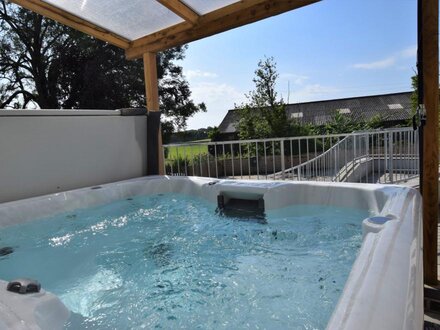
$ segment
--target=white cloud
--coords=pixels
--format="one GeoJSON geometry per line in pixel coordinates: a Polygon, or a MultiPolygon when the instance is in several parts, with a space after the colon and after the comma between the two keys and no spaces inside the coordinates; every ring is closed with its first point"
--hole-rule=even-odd
{"type": "Polygon", "coordinates": [[[403,58],[415,58],[417,55],[417,45],[413,45],[413,46],[407,48],[401,51],[400,54],[403,58]]]}
{"type": "Polygon", "coordinates": [[[232,103],[242,100],[244,95],[232,86],[224,83],[220,84],[208,82],[203,82],[199,83],[191,84],[192,98],[198,102],[212,103],[215,102],[226,102],[230,100],[232,101],[232,103]]]}
{"type": "Polygon", "coordinates": [[[235,88],[235,87],[225,83],[199,82],[201,83],[191,83],[192,99],[197,103],[204,102],[207,107],[207,113],[199,113],[188,120],[188,128],[193,129],[210,126],[218,126],[222,121],[228,110],[233,109],[235,103],[239,104],[245,101],[244,93],[235,88]]]}
{"type": "Polygon", "coordinates": [[[415,58],[417,53],[417,45],[414,45],[397,52],[390,56],[381,60],[371,62],[354,64],[354,65],[350,66],[357,69],[364,69],[368,70],[381,69],[389,68],[395,66],[400,60],[411,58],[415,58]]]}
{"type": "Polygon", "coordinates": [[[280,78],[286,80],[291,81],[296,85],[303,85],[305,81],[306,81],[310,78],[308,76],[295,74],[289,73],[281,73],[280,76],[280,78]]]}
{"type": "Polygon", "coordinates": [[[395,56],[391,56],[382,60],[366,63],[362,63],[354,64],[352,67],[359,69],[364,69],[368,70],[375,69],[382,69],[390,67],[394,65],[396,61],[396,57],[395,56]]]}
{"type": "Polygon", "coordinates": [[[198,70],[188,70],[184,72],[184,74],[188,79],[197,78],[215,78],[219,76],[216,73],[198,70]]]}

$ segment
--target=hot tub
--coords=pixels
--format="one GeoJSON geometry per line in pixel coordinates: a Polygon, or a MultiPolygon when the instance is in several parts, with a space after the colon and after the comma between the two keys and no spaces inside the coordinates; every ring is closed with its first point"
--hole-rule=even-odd
{"type": "MultiPolygon", "coordinates": [[[[234,200],[254,201],[257,209],[262,203],[265,213],[271,217],[297,206],[313,209],[335,207],[341,210],[361,210],[367,219],[359,218],[357,228],[359,232],[360,246],[350,271],[346,274],[347,279],[332,312],[327,325],[327,329],[417,329],[423,326],[423,297],[421,199],[416,190],[395,186],[357,184],[257,181],[215,180],[207,178],[167,177],[158,177],[141,178],[18,201],[0,204],[0,240],[2,228],[9,230],[13,225],[31,223],[36,219],[46,218],[59,214],[72,217],[73,210],[79,210],[124,200],[131,200],[138,196],[156,196],[160,201],[161,195],[171,193],[198,198],[207,202],[207,209],[214,211],[219,204],[234,200]]],[[[0,299],[0,318],[23,328],[45,328],[48,324],[61,325],[60,317],[67,319],[68,315],[62,303],[46,293],[19,295],[3,292],[1,296],[6,297],[12,294],[14,298],[0,299]],[[27,303],[26,312],[19,307],[27,303]],[[55,310],[64,312],[50,313],[55,310]],[[41,320],[42,314],[47,316],[41,320]]],[[[276,231],[267,232],[263,224],[251,224],[252,233],[263,239],[277,239],[276,231]]],[[[118,286],[120,280],[107,273],[103,273],[100,280],[93,283],[111,282],[118,286]]],[[[71,240],[68,236],[49,238],[54,245],[71,240]]],[[[151,247],[158,250],[161,259],[169,253],[166,246],[151,247]]],[[[240,263],[252,268],[252,259],[247,256],[240,263]]],[[[242,319],[240,325],[257,326],[258,323],[247,322],[239,310],[242,319]]],[[[228,324],[214,324],[210,327],[228,328],[228,324]]],[[[153,256],[155,262],[168,262],[163,260],[153,256]]],[[[306,276],[316,276],[320,282],[322,277],[312,273],[306,276]]],[[[1,290],[5,290],[5,282],[0,282],[1,290]]],[[[324,229],[320,228],[321,234],[328,236],[334,233],[322,233],[324,229]]],[[[44,288],[45,278],[38,278],[44,288]]],[[[247,224],[239,224],[247,231],[247,224]]],[[[325,243],[323,247],[319,253],[325,253],[325,243]]],[[[247,272],[245,276],[252,277],[252,272],[247,272]]],[[[289,288],[289,277],[284,283],[289,288]]],[[[258,325],[265,325],[264,320],[260,320],[258,325]]],[[[278,316],[281,326],[283,316],[278,316]]],[[[315,285],[322,288],[321,282],[315,285]]],[[[339,217],[343,218],[344,214],[339,213],[339,217]]],[[[65,304],[68,299],[63,295],[65,304]]],[[[9,281],[14,278],[2,278],[9,281]]]]}

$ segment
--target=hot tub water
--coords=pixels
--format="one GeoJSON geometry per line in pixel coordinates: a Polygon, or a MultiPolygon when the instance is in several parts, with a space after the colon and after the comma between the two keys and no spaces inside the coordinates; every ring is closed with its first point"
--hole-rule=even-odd
{"type": "Polygon", "coordinates": [[[335,307],[362,241],[361,221],[370,215],[364,210],[314,205],[299,205],[268,212],[266,224],[223,217],[215,213],[215,206],[201,199],[178,194],[169,193],[161,195],[139,196],[89,209],[75,211],[21,225],[0,229],[0,247],[11,247],[14,252],[0,257],[0,278],[9,280],[19,277],[37,278],[45,289],[58,295],[73,314],[67,328],[75,329],[142,328],[263,328],[324,329],[335,307]]]}

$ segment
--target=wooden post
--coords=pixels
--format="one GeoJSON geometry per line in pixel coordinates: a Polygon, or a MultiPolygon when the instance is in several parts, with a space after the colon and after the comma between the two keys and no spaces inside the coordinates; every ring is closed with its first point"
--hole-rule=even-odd
{"type": "MultiPolygon", "coordinates": [[[[158,89],[157,68],[156,53],[143,53],[144,72],[145,82],[147,101],[147,107],[148,111],[159,111],[159,96],[158,89]]],[[[162,140],[161,131],[159,128],[158,137],[158,167],[160,175],[164,175],[164,166],[162,140]]]]}
{"type": "Polygon", "coordinates": [[[438,203],[438,167],[439,145],[438,141],[439,101],[439,82],[438,77],[439,71],[438,66],[439,62],[438,45],[439,47],[438,30],[438,23],[439,5],[438,0],[422,0],[422,33],[423,59],[424,104],[426,111],[426,125],[424,129],[424,138],[423,187],[423,226],[424,266],[424,275],[425,283],[433,285],[438,284],[437,263],[437,249],[438,203]]]}

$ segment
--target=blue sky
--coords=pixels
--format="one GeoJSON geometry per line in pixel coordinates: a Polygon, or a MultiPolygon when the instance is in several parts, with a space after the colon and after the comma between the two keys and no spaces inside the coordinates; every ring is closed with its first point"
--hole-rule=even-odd
{"type": "Polygon", "coordinates": [[[194,102],[205,102],[208,112],[196,115],[188,121],[188,128],[193,129],[210,126],[218,126],[228,110],[245,101],[244,94],[253,89],[252,79],[259,60],[271,55],[276,60],[279,76],[277,91],[289,103],[395,92],[411,90],[410,77],[414,74],[416,67],[417,13],[416,8],[417,4],[416,0],[324,0],[315,4],[189,44],[185,59],[181,63],[192,90],[194,102]],[[287,90],[290,81],[290,96],[287,90]]]}

